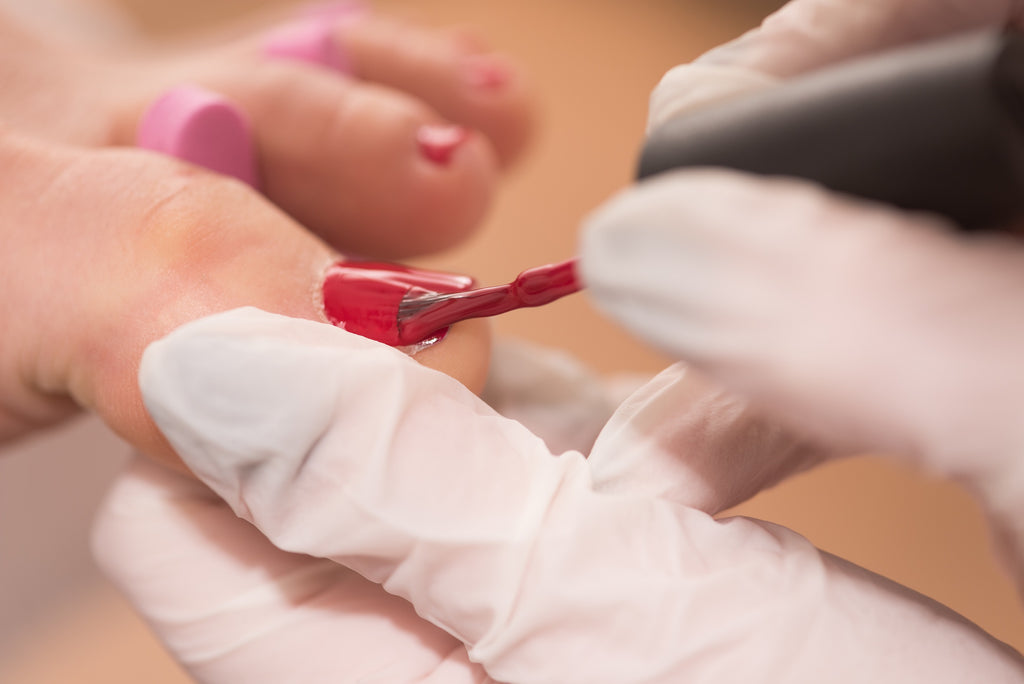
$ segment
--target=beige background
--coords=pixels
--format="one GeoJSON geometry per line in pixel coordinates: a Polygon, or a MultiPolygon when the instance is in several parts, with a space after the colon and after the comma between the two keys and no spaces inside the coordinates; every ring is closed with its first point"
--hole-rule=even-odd
{"type": "MultiPolygon", "coordinates": [[[[529,158],[512,175],[485,230],[473,243],[432,263],[469,271],[488,283],[506,279],[523,268],[571,255],[580,217],[628,181],[644,123],[647,93],[666,69],[753,25],[775,4],[772,0],[726,2],[722,0],[505,0],[379,0],[378,9],[416,16],[427,23],[476,25],[500,47],[520,57],[537,81],[544,127],[529,158]]],[[[95,423],[85,421],[11,449],[0,461],[0,682],[179,682],[185,680],[122,601],[97,576],[87,557],[87,522],[106,483],[124,458],[124,448],[95,423]]],[[[741,508],[739,512],[789,525],[826,549],[915,588],[947,604],[1020,649],[1024,649],[1024,611],[991,556],[984,525],[974,505],[957,488],[866,458],[820,469],[761,496],[741,508]]],[[[656,370],[666,363],[597,317],[581,296],[544,309],[511,314],[496,322],[500,332],[567,348],[601,370],[656,370]]],[[[145,32],[162,35],[184,31],[266,5],[242,0],[157,2],[153,0],[120,0],[145,32]]]]}

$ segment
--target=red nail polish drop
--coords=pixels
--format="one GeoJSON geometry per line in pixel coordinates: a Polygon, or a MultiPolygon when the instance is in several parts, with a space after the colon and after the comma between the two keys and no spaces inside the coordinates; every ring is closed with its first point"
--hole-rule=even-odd
{"type": "Polygon", "coordinates": [[[400,340],[397,315],[399,305],[405,296],[457,292],[470,289],[475,281],[467,276],[416,269],[393,264],[374,262],[344,261],[334,264],[327,271],[323,286],[323,297],[325,313],[330,322],[349,331],[392,346],[400,346],[407,343],[400,340]]]}
{"type": "Polygon", "coordinates": [[[455,125],[424,125],[418,130],[416,140],[422,155],[431,162],[441,165],[446,165],[450,162],[455,150],[463,144],[469,136],[469,132],[465,128],[455,125]]]}

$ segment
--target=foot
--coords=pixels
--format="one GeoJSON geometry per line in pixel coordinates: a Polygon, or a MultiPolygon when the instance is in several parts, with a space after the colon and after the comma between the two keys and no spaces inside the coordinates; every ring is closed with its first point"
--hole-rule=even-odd
{"type": "Polygon", "coordinates": [[[521,154],[531,129],[530,99],[524,78],[510,61],[461,34],[430,31],[336,5],[297,17],[294,23],[197,49],[152,50],[146,54],[84,54],[25,35],[0,19],[0,76],[6,85],[0,96],[0,117],[13,127],[42,138],[86,146],[134,145],[140,117],[164,91],[186,83],[198,85],[227,97],[246,113],[255,131],[262,191],[278,206],[343,252],[394,260],[453,246],[477,226],[488,208],[498,172],[521,154]],[[326,40],[337,59],[328,64],[303,61],[278,48],[296,33],[327,25],[326,40]]]}
{"type": "MultiPolygon", "coordinates": [[[[176,458],[149,419],[139,395],[137,376],[139,359],[145,346],[191,319],[246,305],[293,317],[326,322],[320,292],[326,270],[336,257],[332,249],[242,184],[161,156],[130,148],[93,149],[56,145],[0,131],[0,236],[4,245],[0,260],[4,281],[0,294],[0,378],[0,441],[57,422],[80,405],[95,410],[111,427],[144,453],[172,461],[176,458]]],[[[489,358],[487,325],[478,320],[454,325],[442,341],[416,354],[414,359],[455,376],[472,389],[481,386],[489,358]]]]}

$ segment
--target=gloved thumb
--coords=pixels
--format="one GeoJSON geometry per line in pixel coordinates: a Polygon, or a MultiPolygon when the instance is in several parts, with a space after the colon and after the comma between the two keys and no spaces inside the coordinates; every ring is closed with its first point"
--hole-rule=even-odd
{"type": "Polygon", "coordinates": [[[1024,366],[1018,362],[1019,340],[1024,338],[1024,247],[1011,239],[992,235],[964,237],[936,217],[906,214],[826,192],[810,184],[792,180],[765,180],[719,171],[696,170],[671,173],[624,192],[596,212],[585,225],[581,248],[581,275],[598,307],[649,342],[702,368],[734,390],[753,398],[791,426],[851,449],[879,449],[907,454],[948,475],[981,478],[1005,472],[1007,455],[1019,453],[1021,434],[1011,434],[1024,385],[1024,366]]]}

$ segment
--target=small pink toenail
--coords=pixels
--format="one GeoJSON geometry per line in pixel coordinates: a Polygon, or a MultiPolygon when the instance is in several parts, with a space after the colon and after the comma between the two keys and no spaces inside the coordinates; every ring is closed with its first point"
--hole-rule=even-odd
{"type": "Polygon", "coordinates": [[[466,81],[473,87],[490,90],[498,89],[506,84],[510,77],[510,72],[507,66],[490,55],[473,55],[464,58],[464,72],[466,81]]]}
{"type": "Polygon", "coordinates": [[[422,125],[417,133],[416,140],[422,155],[431,162],[442,165],[446,165],[450,162],[455,150],[467,140],[469,133],[465,128],[457,125],[422,125]]]}

